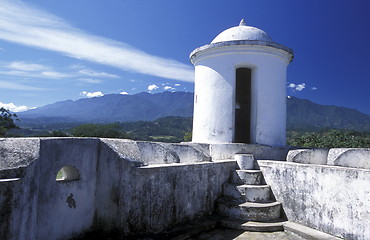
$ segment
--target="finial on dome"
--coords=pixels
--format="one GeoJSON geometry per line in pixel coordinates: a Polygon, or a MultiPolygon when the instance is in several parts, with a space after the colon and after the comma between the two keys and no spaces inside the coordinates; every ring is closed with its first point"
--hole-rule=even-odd
{"type": "Polygon", "coordinates": [[[244,19],[243,18],[240,22],[239,26],[246,26],[246,23],[244,19]]]}

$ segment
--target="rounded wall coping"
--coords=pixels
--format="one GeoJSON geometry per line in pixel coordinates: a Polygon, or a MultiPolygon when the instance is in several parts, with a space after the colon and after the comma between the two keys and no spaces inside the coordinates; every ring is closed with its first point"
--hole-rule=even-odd
{"type": "Polygon", "coordinates": [[[309,164],[327,165],[327,160],[329,149],[330,148],[316,148],[314,149],[299,149],[289,150],[286,159],[287,162],[291,162],[309,164]]]}
{"type": "Polygon", "coordinates": [[[302,164],[308,164],[323,165],[343,167],[356,168],[370,169],[370,163],[368,160],[370,157],[370,148],[307,148],[303,149],[293,149],[288,152],[286,159],[287,162],[290,162],[302,164]]]}
{"type": "Polygon", "coordinates": [[[234,41],[229,41],[214,43],[208,44],[195,49],[191,52],[189,57],[192,64],[194,64],[195,60],[195,59],[199,54],[200,53],[206,50],[232,46],[260,46],[273,48],[284,51],[290,56],[289,63],[293,60],[294,56],[294,54],[293,50],[283,45],[273,42],[257,40],[236,40],[234,41]]]}
{"type": "Polygon", "coordinates": [[[370,158],[370,148],[333,148],[331,149],[330,149],[328,154],[327,165],[347,167],[356,168],[370,169],[370,162],[368,161],[370,158]]]}

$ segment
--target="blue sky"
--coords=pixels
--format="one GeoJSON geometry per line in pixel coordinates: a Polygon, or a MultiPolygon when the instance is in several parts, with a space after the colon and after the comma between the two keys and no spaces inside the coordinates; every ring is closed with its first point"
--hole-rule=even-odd
{"type": "Polygon", "coordinates": [[[69,99],[75,100],[80,98],[99,96],[106,94],[134,94],[145,90],[154,93],[164,91],[193,91],[194,86],[193,79],[194,70],[188,59],[190,52],[196,48],[211,42],[213,38],[226,29],[237,25],[243,17],[249,25],[265,30],[275,42],[288,46],[294,50],[296,56],[288,69],[287,85],[288,95],[308,99],[321,104],[344,106],[370,114],[370,2],[366,0],[351,1],[339,0],[314,0],[308,1],[286,0],[279,1],[263,0],[203,1],[195,0],[178,1],[120,0],[65,0],[61,1],[39,0],[0,0],[0,105],[15,111],[23,110],[69,99]]]}

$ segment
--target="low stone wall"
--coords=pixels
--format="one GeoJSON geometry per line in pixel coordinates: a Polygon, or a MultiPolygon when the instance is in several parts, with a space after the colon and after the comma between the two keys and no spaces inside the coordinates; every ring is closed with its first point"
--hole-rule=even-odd
{"type": "Polygon", "coordinates": [[[288,162],[302,163],[307,164],[313,164],[326,165],[328,156],[329,149],[321,148],[322,149],[319,148],[315,149],[302,149],[290,150],[287,155],[287,158],[286,158],[288,162]]]}
{"type": "MultiPolygon", "coordinates": [[[[37,210],[37,196],[38,186],[35,185],[36,179],[32,178],[30,179],[28,174],[24,174],[21,178],[0,179],[0,239],[35,239],[37,228],[36,222],[37,210]],[[35,190],[30,186],[36,186],[35,190]]],[[[28,168],[34,173],[33,165],[28,168]]]]}
{"type": "Polygon", "coordinates": [[[15,178],[23,175],[23,168],[28,166],[39,158],[40,139],[36,138],[13,138],[1,139],[0,137],[0,179],[9,178],[15,178]]]}
{"type": "Polygon", "coordinates": [[[289,162],[269,161],[257,161],[266,181],[271,187],[273,193],[278,201],[282,202],[284,210],[289,220],[293,221],[330,234],[347,239],[356,239],[361,240],[370,239],[370,230],[369,226],[370,212],[370,170],[334,166],[330,166],[289,162]]]}
{"type": "Polygon", "coordinates": [[[328,158],[327,163],[328,165],[337,166],[351,167],[358,168],[363,168],[370,169],[370,148],[356,148],[350,148],[342,149],[344,148],[340,148],[336,149],[331,149],[328,153],[328,158]]]}
{"type": "MultiPolygon", "coordinates": [[[[37,162],[38,168],[38,182],[37,223],[37,239],[67,239],[74,235],[87,230],[93,225],[94,215],[96,188],[96,182],[99,181],[96,174],[100,141],[95,139],[61,138],[59,139],[42,139],[40,145],[40,157],[37,162]],[[77,173],[77,178],[56,181],[57,174],[62,168],[68,166],[75,169],[77,173]]],[[[35,189],[36,185],[31,187],[35,189]]]]}
{"type": "Polygon", "coordinates": [[[290,150],[287,155],[287,161],[292,162],[310,164],[328,165],[335,166],[339,166],[357,168],[361,168],[370,169],[370,148],[334,148],[330,149],[326,148],[317,148],[315,149],[302,149],[290,150]]]}
{"type": "Polygon", "coordinates": [[[37,196],[38,188],[38,176],[35,177],[35,171],[36,173],[35,164],[39,158],[40,140],[36,138],[11,138],[9,139],[0,139],[0,239],[35,239],[36,227],[37,196]]]}
{"type": "Polygon", "coordinates": [[[121,226],[127,227],[132,232],[141,232],[145,231],[158,232],[171,228],[181,223],[188,222],[195,218],[212,214],[215,208],[215,202],[221,196],[222,190],[222,184],[226,182],[229,178],[231,169],[235,169],[236,165],[234,161],[223,161],[225,162],[209,163],[181,164],[177,164],[142,167],[134,170],[134,176],[129,182],[135,181],[135,187],[132,191],[131,206],[134,206],[135,211],[128,212],[121,215],[121,226]]]}
{"type": "Polygon", "coordinates": [[[15,236],[17,239],[19,236],[15,230],[15,229],[11,227],[12,223],[12,216],[15,215],[13,211],[13,204],[17,198],[16,195],[17,194],[14,190],[19,188],[19,179],[0,179],[0,214],[1,224],[0,239],[11,239],[11,236],[15,236]]]}
{"type": "Polygon", "coordinates": [[[264,159],[285,161],[287,154],[290,149],[289,147],[274,147],[266,145],[253,144],[233,143],[227,143],[223,144],[209,144],[209,153],[213,160],[214,161],[230,159],[234,159],[235,154],[251,154],[255,157],[253,158],[262,160],[264,159]]]}
{"type": "Polygon", "coordinates": [[[236,161],[221,161],[214,164],[207,153],[202,152],[203,146],[180,144],[167,144],[109,139],[79,138],[37,138],[33,139],[1,139],[0,144],[0,239],[69,239],[86,231],[97,230],[111,231],[118,230],[128,235],[135,234],[156,233],[199,217],[213,213],[216,199],[220,196],[223,184],[229,178],[230,170],[236,168],[236,161]],[[59,170],[64,172],[61,179],[56,179],[59,170]]]}
{"type": "Polygon", "coordinates": [[[201,145],[188,143],[178,144],[154,142],[142,141],[137,141],[122,139],[101,139],[101,141],[109,146],[113,150],[117,152],[121,157],[126,159],[132,162],[136,162],[140,165],[166,164],[173,163],[185,163],[202,162],[206,161],[210,162],[211,158],[207,152],[208,151],[203,151],[203,148],[199,146],[201,145]]]}
{"type": "Polygon", "coordinates": [[[104,140],[100,149],[97,189],[96,205],[95,226],[106,231],[118,229],[126,234],[141,233],[156,233],[201,216],[213,214],[215,201],[221,195],[222,184],[228,180],[231,169],[236,169],[236,161],[224,161],[215,163],[209,162],[202,162],[161,164],[137,167],[132,167],[132,163],[124,159],[120,153],[110,150],[112,145],[106,145],[104,140]]]}

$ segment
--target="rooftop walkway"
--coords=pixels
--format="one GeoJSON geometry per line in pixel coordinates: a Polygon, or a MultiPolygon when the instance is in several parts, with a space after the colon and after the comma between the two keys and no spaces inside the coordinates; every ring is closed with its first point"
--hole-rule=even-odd
{"type": "Polygon", "coordinates": [[[241,230],[231,229],[225,229],[220,228],[209,231],[210,232],[205,232],[195,237],[189,238],[186,240],[243,240],[301,240],[305,239],[292,234],[283,231],[273,232],[250,232],[241,230]]]}

